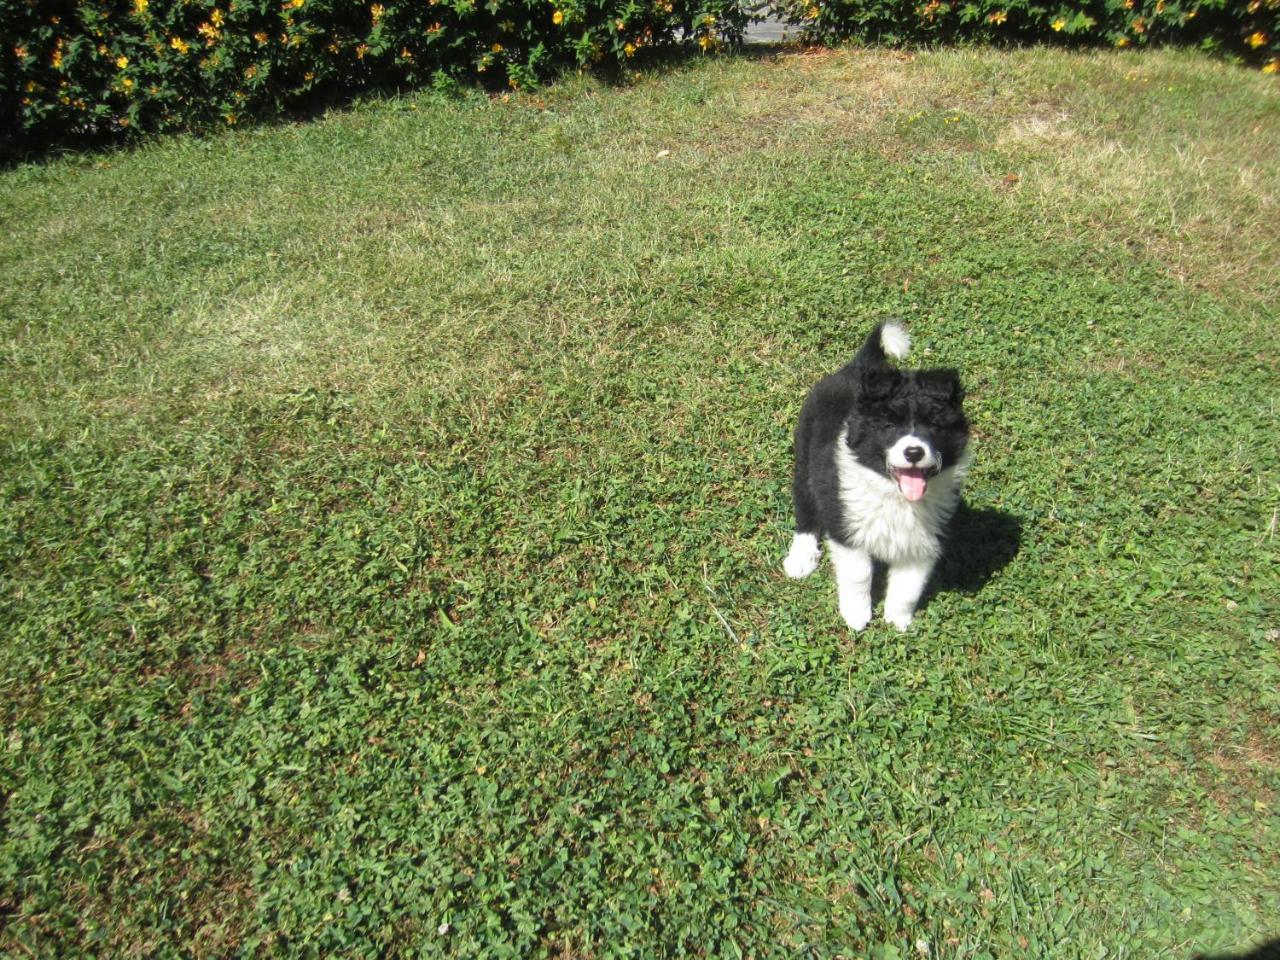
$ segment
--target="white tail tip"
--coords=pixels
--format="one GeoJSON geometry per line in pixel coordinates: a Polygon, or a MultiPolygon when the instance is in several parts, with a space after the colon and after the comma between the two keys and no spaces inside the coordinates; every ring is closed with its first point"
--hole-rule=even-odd
{"type": "Polygon", "coordinates": [[[883,326],[881,334],[881,344],[886,354],[900,360],[906,357],[910,349],[911,339],[906,329],[896,322],[888,322],[883,326]]]}

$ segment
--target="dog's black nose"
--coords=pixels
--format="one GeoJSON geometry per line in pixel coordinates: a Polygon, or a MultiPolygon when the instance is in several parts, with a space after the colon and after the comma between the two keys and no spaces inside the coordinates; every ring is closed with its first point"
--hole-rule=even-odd
{"type": "Polygon", "coordinates": [[[925,451],[923,447],[917,446],[909,446],[903,450],[903,456],[910,464],[915,464],[922,460],[925,456],[925,451]]]}

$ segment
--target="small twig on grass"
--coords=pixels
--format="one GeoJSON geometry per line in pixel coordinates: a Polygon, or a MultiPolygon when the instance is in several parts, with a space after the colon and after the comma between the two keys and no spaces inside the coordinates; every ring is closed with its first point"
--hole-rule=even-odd
{"type": "Polygon", "coordinates": [[[727,620],[721,613],[716,606],[713,599],[714,595],[710,581],[706,564],[704,561],[703,568],[703,585],[706,592],[713,612],[725,629],[732,640],[740,646],[745,646],[744,642],[740,639],[727,620]]]}
{"type": "Polygon", "coordinates": [[[738,637],[728,622],[712,602],[711,605],[713,612],[727,631],[730,637],[735,643],[742,644],[742,642],[738,637]]]}

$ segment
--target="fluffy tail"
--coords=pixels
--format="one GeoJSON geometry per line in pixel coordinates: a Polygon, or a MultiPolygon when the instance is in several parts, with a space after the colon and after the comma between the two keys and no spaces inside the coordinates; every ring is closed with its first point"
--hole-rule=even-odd
{"type": "Polygon", "coordinates": [[[877,366],[886,365],[886,357],[891,357],[896,360],[902,360],[907,356],[911,345],[910,337],[905,328],[897,321],[891,320],[879,324],[871,333],[856,356],[854,362],[861,365],[877,366]]]}

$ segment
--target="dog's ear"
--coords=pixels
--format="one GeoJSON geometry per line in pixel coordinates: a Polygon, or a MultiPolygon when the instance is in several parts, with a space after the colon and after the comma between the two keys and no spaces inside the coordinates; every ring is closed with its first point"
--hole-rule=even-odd
{"type": "Polygon", "coordinates": [[[949,404],[958,405],[963,401],[964,393],[957,370],[951,369],[934,369],[919,371],[916,375],[916,381],[922,392],[931,397],[949,404]]]}
{"type": "Polygon", "coordinates": [[[863,371],[859,385],[859,402],[863,404],[872,403],[886,399],[895,391],[899,384],[901,375],[895,370],[883,368],[872,368],[863,371]]]}

